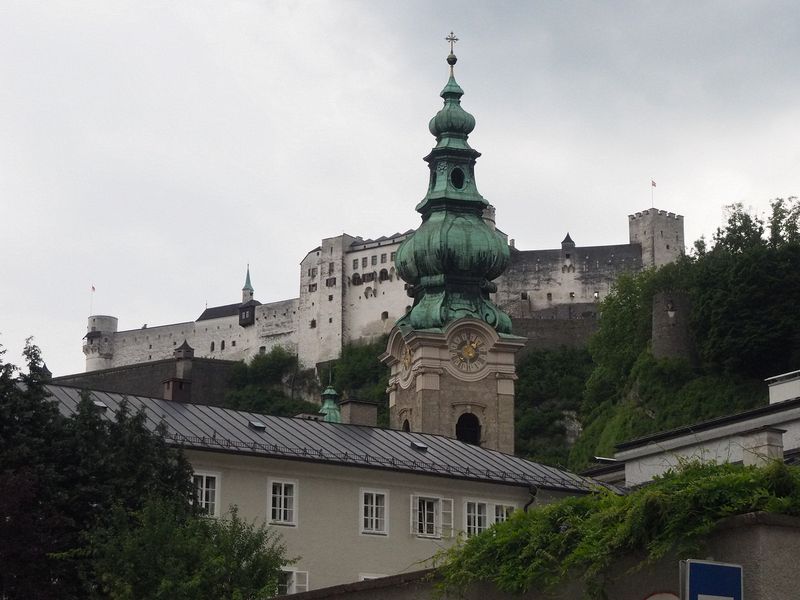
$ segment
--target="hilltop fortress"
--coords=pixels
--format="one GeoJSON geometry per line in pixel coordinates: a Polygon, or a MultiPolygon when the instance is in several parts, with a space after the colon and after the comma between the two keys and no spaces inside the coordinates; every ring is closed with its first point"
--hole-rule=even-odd
{"type": "MultiPolygon", "coordinates": [[[[248,272],[240,302],[205,309],[196,320],[141,329],[118,331],[118,320],[115,316],[91,315],[83,345],[87,372],[170,358],[185,339],[198,357],[245,361],[278,345],[298,355],[300,363],[307,368],[339,357],[343,343],[374,339],[389,332],[397,319],[407,312],[412,302],[395,270],[395,252],[402,241],[414,231],[367,240],[345,234],[325,239],[301,260],[299,297],[265,304],[256,301],[248,272]]],[[[685,251],[683,216],[649,208],[628,217],[629,243],[599,246],[578,246],[567,233],[559,249],[519,250],[510,239],[511,262],[507,271],[496,281],[498,289],[492,300],[512,317],[514,332],[528,338],[528,348],[540,348],[581,345],[595,328],[596,303],[605,297],[619,274],[655,267],[674,261],[685,251]]],[[[484,214],[485,221],[494,227],[494,211],[491,207],[484,214]]]]}

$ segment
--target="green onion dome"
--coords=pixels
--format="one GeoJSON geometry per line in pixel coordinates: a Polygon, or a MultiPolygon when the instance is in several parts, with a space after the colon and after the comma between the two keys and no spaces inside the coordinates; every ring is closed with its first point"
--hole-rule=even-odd
{"type": "Polygon", "coordinates": [[[475,118],[461,107],[460,100],[464,93],[452,74],[447,84],[439,95],[445,100],[443,108],[429,121],[429,131],[439,140],[446,135],[465,136],[472,132],[475,127],[475,118]]]}

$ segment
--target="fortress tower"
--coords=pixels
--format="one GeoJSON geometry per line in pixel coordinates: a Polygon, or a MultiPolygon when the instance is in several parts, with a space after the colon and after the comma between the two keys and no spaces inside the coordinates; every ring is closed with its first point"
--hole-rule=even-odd
{"type": "Polygon", "coordinates": [[[88,318],[87,334],[84,336],[83,351],[86,357],[86,370],[90,371],[113,367],[114,347],[114,336],[118,328],[118,319],[112,316],[102,315],[93,315],[88,318]]]}
{"type": "Polygon", "coordinates": [[[643,268],[654,267],[659,267],[674,261],[684,254],[685,248],[683,216],[674,213],[652,208],[629,216],[629,232],[631,244],[641,244],[642,250],[642,264],[643,268]]]}
{"type": "Polygon", "coordinates": [[[452,74],[456,58],[452,51],[454,36],[450,34],[451,52],[447,58],[451,75],[441,94],[445,106],[430,120],[429,129],[436,138],[436,146],[425,159],[430,169],[428,193],[415,209],[422,214],[422,225],[397,249],[397,267],[400,277],[407,282],[413,305],[392,330],[383,360],[391,369],[389,384],[390,424],[393,428],[439,434],[509,453],[514,451],[514,356],[526,340],[511,334],[511,319],[488,298],[497,287],[491,282],[505,270],[509,262],[509,249],[505,240],[492,226],[492,220],[483,218],[489,204],[478,192],[473,168],[480,154],[466,142],[476,120],[459,105],[463,92],[452,74]]]}

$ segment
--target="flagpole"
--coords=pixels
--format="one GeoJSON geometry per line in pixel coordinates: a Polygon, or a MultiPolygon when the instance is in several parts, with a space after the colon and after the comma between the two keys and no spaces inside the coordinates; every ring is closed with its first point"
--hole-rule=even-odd
{"type": "Polygon", "coordinates": [[[95,288],[93,284],[90,289],[90,305],[89,315],[90,317],[93,313],[93,297],[95,292],[95,288]]]}

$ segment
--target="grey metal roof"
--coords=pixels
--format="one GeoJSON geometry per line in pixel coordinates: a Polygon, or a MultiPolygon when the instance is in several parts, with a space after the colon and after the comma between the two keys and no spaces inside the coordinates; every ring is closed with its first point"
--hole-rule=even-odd
{"type": "MultiPolygon", "coordinates": [[[[153,431],[161,421],[166,425],[168,442],[184,448],[264,456],[268,457],[339,464],[365,468],[385,469],[461,479],[562,490],[569,492],[587,492],[609,486],[585,477],[500,452],[467,444],[442,436],[355,425],[337,424],[294,418],[271,416],[210,406],[181,403],[166,400],[98,391],[90,391],[93,401],[100,401],[109,408],[104,414],[111,419],[125,398],[133,411],[144,410],[149,428],[153,431]],[[263,429],[256,430],[249,425],[251,421],[263,424],[263,429]],[[425,451],[416,450],[413,446],[426,447],[425,451]]],[[[68,416],[74,413],[80,398],[80,388],[48,384],[47,389],[58,403],[61,412],[68,416]]]]}

